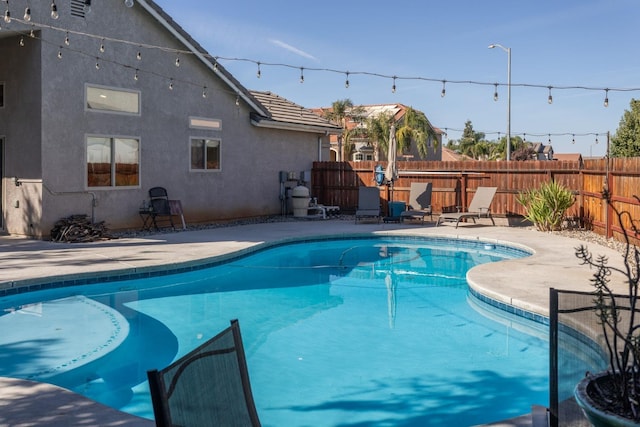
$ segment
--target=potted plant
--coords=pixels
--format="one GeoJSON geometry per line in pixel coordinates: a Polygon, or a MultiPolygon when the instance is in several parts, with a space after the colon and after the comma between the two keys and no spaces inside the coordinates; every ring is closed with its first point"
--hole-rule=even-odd
{"type": "MultiPolygon", "coordinates": [[[[594,257],[583,244],[576,249],[576,256],[585,264],[596,270],[591,281],[595,288],[594,297],[594,311],[601,329],[605,352],[608,357],[608,367],[606,371],[595,374],[588,374],[577,386],[574,394],[577,402],[582,408],[586,416],[594,426],[640,426],[640,326],[638,308],[640,268],[640,249],[630,241],[630,236],[636,238],[640,237],[638,228],[628,211],[621,212],[611,205],[623,230],[626,247],[623,257],[623,266],[619,268],[609,265],[606,256],[594,257]],[[623,285],[625,294],[615,294],[612,283],[623,285]],[[611,282],[615,274],[616,282],[611,282]]],[[[605,201],[610,202],[608,193],[604,192],[605,201]]]]}

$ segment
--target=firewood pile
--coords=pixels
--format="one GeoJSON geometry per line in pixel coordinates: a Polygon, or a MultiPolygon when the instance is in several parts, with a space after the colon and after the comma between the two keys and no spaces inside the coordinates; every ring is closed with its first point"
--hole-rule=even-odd
{"type": "Polygon", "coordinates": [[[89,242],[113,238],[108,233],[107,229],[103,221],[97,223],[93,223],[89,220],[88,215],[74,215],[58,220],[51,231],[51,240],[55,242],[77,243],[84,242],[89,242]]]}

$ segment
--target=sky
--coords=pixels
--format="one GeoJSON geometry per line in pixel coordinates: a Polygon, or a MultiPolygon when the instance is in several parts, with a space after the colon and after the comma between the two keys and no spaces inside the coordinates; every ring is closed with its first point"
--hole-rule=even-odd
{"type": "Polygon", "coordinates": [[[447,132],[444,141],[460,138],[466,122],[470,120],[476,132],[484,132],[489,141],[506,135],[509,110],[512,137],[517,135],[529,142],[551,143],[555,153],[580,153],[584,156],[603,157],[606,153],[607,132],[615,133],[632,98],[640,99],[640,46],[637,29],[640,19],[640,3],[636,0],[410,0],[382,3],[360,0],[311,2],[239,0],[220,2],[204,0],[155,0],[159,5],[229,71],[249,90],[270,91],[306,108],[327,107],[337,100],[349,99],[356,105],[400,103],[424,112],[433,125],[447,132]],[[511,49],[511,105],[509,109],[507,91],[509,54],[501,48],[488,49],[492,43],[511,49]],[[497,82],[498,101],[493,100],[497,82]],[[552,104],[547,103],[550,91],[553,98],[552,104]],[[348,72],[349,87],[344,87],[348,72]],[[442,98],[443,80],[446,93],[442,98]],[[257,63],[261,62],[259,79],[257,63]],[[605,96],[610,106],[604,107],[605,96]],[[392,92],[394,75],[396,90],[392,92]]]}

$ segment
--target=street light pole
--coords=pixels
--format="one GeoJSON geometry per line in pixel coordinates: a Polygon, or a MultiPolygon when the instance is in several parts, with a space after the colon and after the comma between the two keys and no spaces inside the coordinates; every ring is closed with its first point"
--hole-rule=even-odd
{"type": "Polygon", "coordinates": [[[510,130],[511,124],[511,48],[507,48],[499,44],[492,44],[487,47],[491,49],[496,47],[500,48],[506,52],[508,57],[507,78],[507,127],[506,160],[509,161],[511,156],[511,149],[510,142],[511,134],[510,130]]]}

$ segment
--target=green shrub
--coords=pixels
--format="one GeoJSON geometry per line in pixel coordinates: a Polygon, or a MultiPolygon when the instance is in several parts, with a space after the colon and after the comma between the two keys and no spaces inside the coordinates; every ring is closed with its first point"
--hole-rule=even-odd
{"type": "Polygon", "coordinates": [[[525,218],[533,223],[539,231],[555,231],[560,230],[565,216],[566,210],[573,205],[575,199],[573,193],[568,189],[554,181],[544,183],[537,189],[532,189],[517,195],[516,199],[526,210],[525,218]]]}

